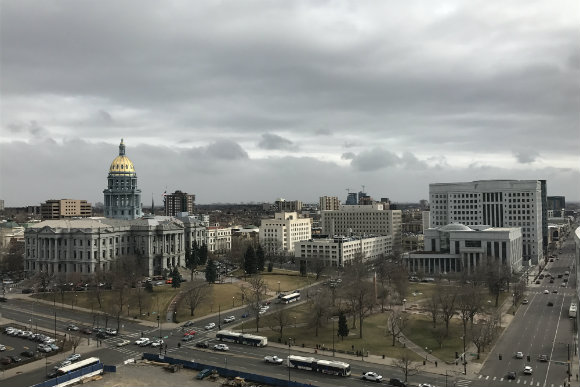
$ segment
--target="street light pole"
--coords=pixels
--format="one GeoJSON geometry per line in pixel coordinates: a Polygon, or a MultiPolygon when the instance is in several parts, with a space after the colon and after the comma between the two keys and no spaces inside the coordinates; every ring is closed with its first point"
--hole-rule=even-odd
{"type": "Polygon", "coordinates": [[[289,386],[291,380],[290,369],[291,371],[290,361],[289,356],[290,358],[291,341],[292,339],[290,336],[288,339],[288,356],[287,360],[288,376],[288,384],[289,386]]]}
{"type": "Polygon", "coordinates": [[[335,329],[334,318],[331,318],[332,324],[332,344],[333,358],[335,355],[335,333],[334,335],[335,329]]]}

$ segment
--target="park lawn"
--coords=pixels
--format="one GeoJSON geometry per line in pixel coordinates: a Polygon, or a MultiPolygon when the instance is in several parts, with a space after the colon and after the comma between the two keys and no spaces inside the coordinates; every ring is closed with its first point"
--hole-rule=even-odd
{"type": "MultiPolygon", "coordinates": [[[[194,316],[191,316],[190,310],[185,300],[183,298],[179,303],[177,310],[177,322],[183,322],[193,318],[197,318],[216,313],[221,313],[224,318],[232,308],[232,307],[236,308],[240,307],[242,300],[242,293],[239,283],[225,283],[221,284],[217,283],[211,285],[207,298],[195,309],[194,316]]],[[[182,287],[183,292],[187,290],[185,283],[182,287]]]]}
{"type": "MultiPolygon", "coordinates": [[[[131,291],[123,309],[123,317],[129,317],[152,321],[156,321],[158,311],[163,317],[171,301],[178,291],[170,286],[165,285],[152,288],[154,292],[150,293],[141,288],[142,296],[142,315],[139,316],[137,289],[125,289],[131,291]]],[[[80,307],[98,313],[114,313],[113,306],[117,304],[117,292],[110,290],[106,290],[102,291],[103,303],[103,308],[100,309],[95,293],[89,289],[89,291],[65,292],[62,299],[60,292],[50,293],[42,293],[34,294],[33,297],[62,304],[65,307],[80,307]]]]}
{"type": "Polygon", "coordinates": [[[308,285],[314,282],[314,277],[306,277],[300,276],[298,272],[278,269],[274,269],[274,271],[270,273],[264,272],[262,275],[268,289],[273,292],[278,292],[278,288],[283,293],[298,289],[308,285]],[[280,286],[278,286],[278,282],[280,282],[280,286]]]}
{"type": "MultiPolygon", "coordinates": [[[[456,319],[451,320],[449,326],[450,337],[444,340],[442,347],[441,349],[432,333],[432,322],[429,316],[418,314],[410,314],[406,329],[404,333],[407,338],[422,348],[427,348],[434,356],[446,361],[450,362],[455,360],[455,352],[463,353],[463,342],[461,338],[463,332],[463,328],[460,320],[456,319]]],[[[438,327],[443,325],[443,322],[438,321],[438,327]]]]}

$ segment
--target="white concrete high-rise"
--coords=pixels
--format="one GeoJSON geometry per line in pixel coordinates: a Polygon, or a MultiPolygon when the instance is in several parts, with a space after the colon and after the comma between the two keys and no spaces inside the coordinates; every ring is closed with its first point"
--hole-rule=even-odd
{"type": "Polygon", "coordinates": [[[430,215],[430,228],[437,228],[452,223],[461,223],[467,225],[487,225],[493,227],[521,227],[523,239],[523,253],[524,265],[537,264],[544,256],[544,236],[547,230],[547,221],[545,212],[546,190],[545,181],[539,180],[485,180],[481,181],[454,183],[438,183],[429,185],[430,215]]]}
{"type": "Polygon", "coordinates": [[[277,212],[274,219],[262,219],[259,235],[260,244],[267,252],[276,253],[284,252],[293,253],[295,243],[301,241],[311,239],[311,218],[299,218],[296,212],[277,212]]]}

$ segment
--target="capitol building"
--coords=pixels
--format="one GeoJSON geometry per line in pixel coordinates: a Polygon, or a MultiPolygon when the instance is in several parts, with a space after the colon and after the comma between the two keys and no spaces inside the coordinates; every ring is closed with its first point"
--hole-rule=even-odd
{"type": "Polygon", "coordinates": [[[49,220],[38,223],[25,230],[25,271],[29,277],[42,271],[63,278],[75,276],[87,277],[96,272],[112,270],[117,259],[124,257],[133,256],[137,258],[142,275],[149,276],[159,274],[176,266],[185,266],[185,250],[195,242],[199,245],[206,244],[208,251],[215,253],[230,251],[231,247],[231,228],[210,227],[208,217],[193,216],[185,213],[178,217],[143,215],[141,205],[141,191],[138,187],[137,176],[134,165],[127,156],[124,143],[122,139],[119,148],[119,154],[111,163],[107,178],[107,188],[103,190],[105,218],[92,218],[49,220]]]}

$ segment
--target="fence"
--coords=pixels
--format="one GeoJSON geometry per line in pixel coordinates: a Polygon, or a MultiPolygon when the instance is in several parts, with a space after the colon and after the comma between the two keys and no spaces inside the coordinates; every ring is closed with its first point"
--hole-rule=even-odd
{"type": "Polygon", "coordinates": [[[222,367],[218,367],[211,365],[163,356],[156,354],[144,353],[142,358],[151,361],[162,362],[172,364],[180,364],[182,367],[195,370],[201,370],[207,368],[216,370],[220,376],[232,378],[239,377],[249,381],[270,385],[296,387],[316,387],[311,384],[305,384],[293,381],[275,378],[262,375],[244,372],[222,367]]]}
{"type": "Polygon", "coordinates": [[[71,384],[77,382],[74,380],[80,380],[83,376],[103,369],[103,364],[95,364],[97,365],[88,366],[76,371],[70,373],[66,375],[60,376],[56,378],[47,380],[44,382],[36,384],[30,387],[53,387],[63,385],[71,384]]]}

